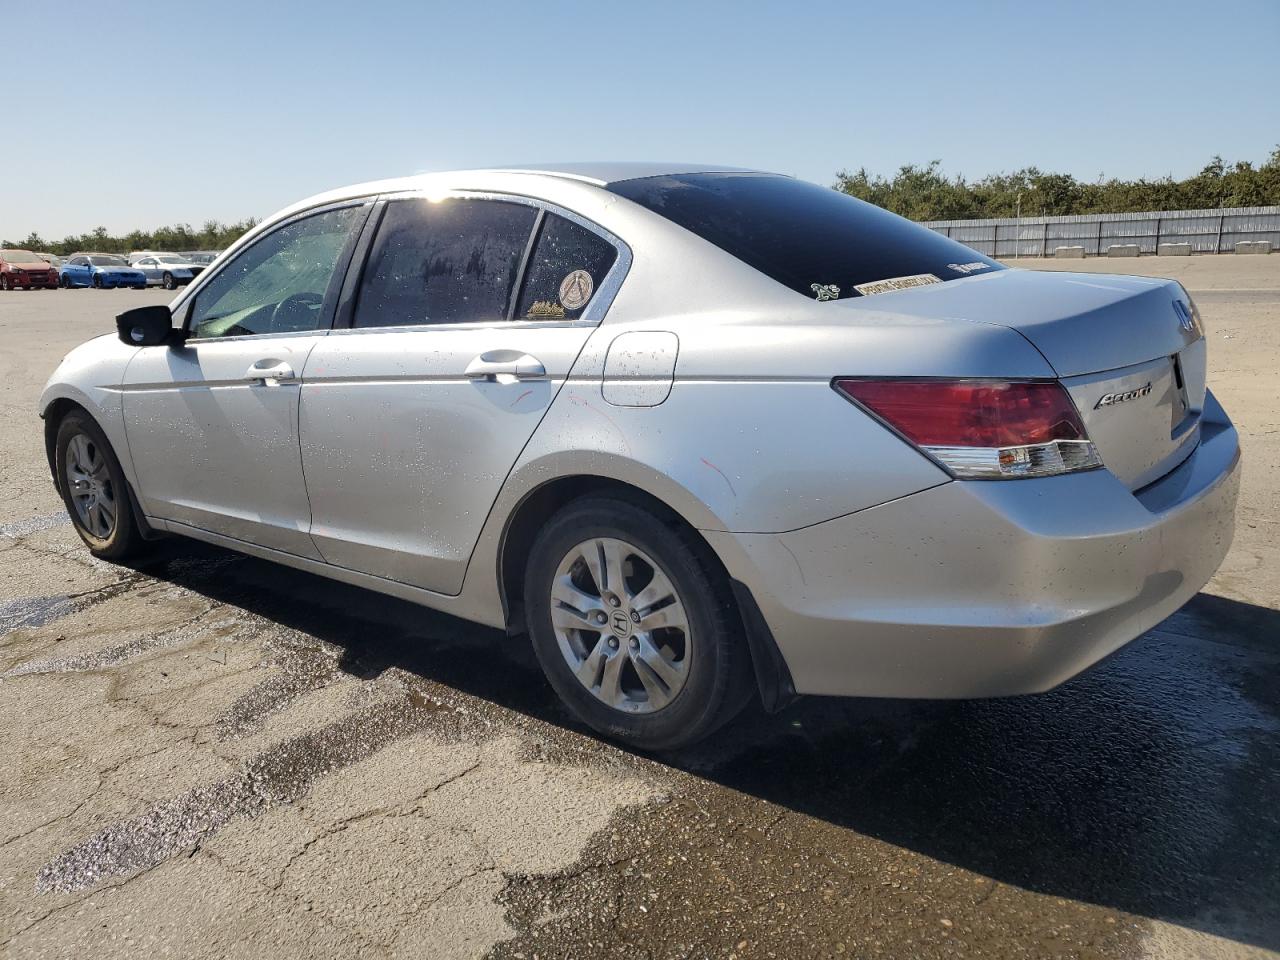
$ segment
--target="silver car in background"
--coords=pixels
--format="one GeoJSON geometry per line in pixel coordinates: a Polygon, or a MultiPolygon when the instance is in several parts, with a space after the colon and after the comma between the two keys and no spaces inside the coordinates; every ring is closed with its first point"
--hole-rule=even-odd
{"type": "Polygon", "coordinates": [[[181,255],[169,253],[144,253],[135,257],[130,257],[131,264],[145,274],[148,286],[158,285],[169,291],[189,283],[205,269],[205,265],[197,264],[181,255]]]}
{"type": "Polygon", "coordinates": [[[1170,280],[1010,270],[962,245],[846,195],[787,177],[739,170],[621,164],[433,174],[351,187],[309,199],[256,226],[167,307],[141,307],[118,317],[118,332],[77,347],[54,373],[40,401],[51,470],[78,531],[95,556],[124,560],[164,533],[192,537],[413,601],[530,638],[548,680],[576,716],[597,730],[645,749],[673,748],[712,733],[755,694],[772,710],[799,694],[948,698],[1030,694],[1056,686],[1167,618],[1211,577],[1231,544],[1239,471],[1237,432],[1206,386],[1206,343],[1194,303],[1170,280]]]}

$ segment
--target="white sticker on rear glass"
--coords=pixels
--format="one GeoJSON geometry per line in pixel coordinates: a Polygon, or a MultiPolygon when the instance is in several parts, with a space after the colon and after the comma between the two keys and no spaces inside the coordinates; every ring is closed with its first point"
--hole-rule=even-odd
{"type": "Polygon", "coordinates": [[[888,279],[855,285],[854,289],[863,296],[869,296],[875,294],[940,283],[942,282],[937,276],[929,273],[888,279]]]}
{"type": "Polygon", "coordinates": [[[819,302],[838,299],[840,292],[839,286],[832,284],[822,285],[824,284],[812,283],[811,288],[819,302]]]}
{"type": "Polygon", "coordinates": [[[991,265],[983,262],[970,262],[961,264],[955,263],[951,263],[947,265],[953,271],[963,274],[968,274],[983,270],[990,269],[991,265]]]}

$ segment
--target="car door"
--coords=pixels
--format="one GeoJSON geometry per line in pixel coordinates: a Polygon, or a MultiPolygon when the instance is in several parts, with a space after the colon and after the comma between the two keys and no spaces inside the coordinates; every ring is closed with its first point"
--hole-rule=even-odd
{"type": "Polygon", "coordinates": [[[155,259],[150,257],[140,259],[134,264],[135,268],[142,271],[147,280],[148,284],[159,279],[159,272],[158,272],[155,259]]]}
{"type": "Polygon", "coordinates": [[[304,473],[312,501],[312,538],[327,562],[450,595],[458,594],[478,535],[509,471],[555,397],[626,270],[619,242],[565,211],[552,212],[521,198],[466,195],[446,199],[398,198],[386,203],[359,282],[351,282],[349,316],[340,315],[334,331],[309,356],[302,388],[300,427],[304,473]]]}
{"type": "Polygon", "coordinates": [[[74,286],[86,286],[90,281],[90,271],[87,257],[79,256],[70,259],[64,267],[64,272],[68,279],[68,284],[74,286]]]}
{"type": "Polygon", "coordinates": [[[125,371],[122,409],[145,514],[301,556],[320,559],[308,533],[310,514],[301,468],[297,429],[300,378],[308,353],[328,334],[342,278],[359,228],[368,213],[369,203],[351,203],[295,217],[256,239],[177,307],[189,337],[182,346],[141,347],[125,371]]]}

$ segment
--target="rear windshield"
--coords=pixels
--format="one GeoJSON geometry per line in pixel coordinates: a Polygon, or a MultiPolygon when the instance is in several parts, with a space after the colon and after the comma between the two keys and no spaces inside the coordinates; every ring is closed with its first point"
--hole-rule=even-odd
{"type": "Polygon", "coordinates": [[[701,173],[644,178],[613,183],[607,189],[636,202],[700,236],[792,290],[817,300],[843,299],[1004,269],[1000,264],[955,241],[873,205],[826,187],[773,174],[701,173]]]}

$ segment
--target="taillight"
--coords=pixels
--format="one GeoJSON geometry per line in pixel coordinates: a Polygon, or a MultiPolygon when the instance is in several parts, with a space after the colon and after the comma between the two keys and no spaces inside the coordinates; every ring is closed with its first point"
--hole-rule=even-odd
{"type": "Polygon", "coordinates": [[[1001,479],[1048,476],[1100,467],[1102,463],[1066,390],[1060,383],[1047,381],[1009,381],[837,378],[832,385],[841,393],[868,410],[960,479],[1001,479]]]}

